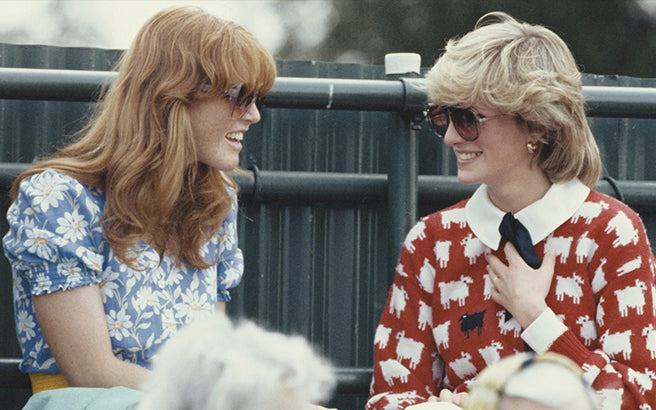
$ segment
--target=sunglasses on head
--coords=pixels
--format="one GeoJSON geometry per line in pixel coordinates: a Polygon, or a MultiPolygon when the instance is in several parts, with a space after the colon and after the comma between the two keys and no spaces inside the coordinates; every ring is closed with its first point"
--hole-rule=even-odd
{"type": "Polygon", "coordinates": [[[467,141],[475,141],[479,136],[479,129],[481,124],[491,119],[504,116],[503,114],[485,117],[469,108],[446,106],[427,105],[425,109],[425,115],[432,131],[438,138],[443,138],[450,123],[453,123],[455,129],[461,138],[467,141]]]}
{"type": "Polygon", "coordinates": [[[223,93],[225,98],[230,101],[233,105],[231,113],[231,118],[242,119],[246,114],[250,108],[251,104],[255,103],[258,111],[262,110],[264,103],[264,97],[260,97],[257,91],[251,94],[245,95],[247,90],[243,83],[238,83],[223,91],[223,93]]]}

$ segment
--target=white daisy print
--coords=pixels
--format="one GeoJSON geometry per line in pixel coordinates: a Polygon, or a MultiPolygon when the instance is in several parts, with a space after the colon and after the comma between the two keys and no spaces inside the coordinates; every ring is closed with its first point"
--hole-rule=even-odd
{"type": "Polygon", "coordinates": [[[110,310],[109,314],[106,317],[108,327],[110,336],[120,341],[125,337],[128,337],[133,324],[130,319],[132,318],[122,310],[117,313],[115,310],[110,310]]]}
{"type": "Polygon", "coordinates": [[[77,209],[74,209],[73,212],[65,212],[63,217],[58,218],[56,222],[60,225],[56,229],[56,233],[61,234],[67,240],[71,242],[76,242],[85,238],[88,234],[87,228],[89,224],[84,218],[83,216],[78,213],[77,209]]]}
{"type": "Polygon", "coordinates": [[[166,340],[176,334],[178,329],[178,323],[175,318],[173,310],[169,309],[164,309],[161,316],[162,324],[162,335],[160,336],[160,340],[166,340]]]}
{"type": "Polygon", "coordinates": [[[47,277],[45,273],[41,273],[37,274],[35,287],[41,290],[38,294],[42,294],[49,291],[52,285],[52,282],[48,276],[47,277]]]}
{"type": "Polygon", "coordinates": [[[29,340],[36,336],[34,329],[36,325],[33,317],[25,310],[19,310],[16,318],[17,322],[17,325],[20,335],[27,340],[29,340]]]}
{"type": "Polygon", "coordinates": [[[118,290],[119,287],[117,282],[120,277],[119,272],[116,272],[110,269],[106,269],[102,275],[102,280],[100,284],[101,293],[103,297],[103,301],[106,302],[110,298],[114,297],[114,295],[118,290]]]}
{"type": "Polygon", "coordinates": [[[152,308],[156,314],[159,314],[159,299],[157,295],[151,288],[145,287],[145,288],[138,289],[135,302],[134,300],[132,304],[138,306],[140,310],[142,310],[148,307],[152,308]]]}
{"type": "Polygon", "coordinates": [[[40,258],[50,261],[54,257],[56,246],[55,248],[54,240],[55,236],[50,232],[43,230],[27,230],[26,233],[27,239],[24,243],[24,245],[30,253],[34,253],[40,258]]]}
{"type": "Polygon", "coordinates": [[[64,181],[62,177],[56,174],[50,173],[43,173],[40,178],[36,178],[32,181],[32,185],[29,191],[33,196],[33,206],[40,206],[44,213],[48,211],[50,207],[57,208],[59,207],[59,202],[64,200],[64,194],[67,190],[69,185],[64,181]]]}
{"type": "Polygon", "coordinates": [[[72,287],[81,282],[82,280],[82,270],[80,267],[77,259],[67,258],[63,258],[57,266],[57,273],[66,278],[66,283],[68,287],[72,287]]]}
{"type": "Polygon", "coordinates": [[[104,263],[104,259],[103,255],[90,251],[85,248],[79,247],[76,251],[76,255],[81,258],[85,265],[95,271],[100,272],[104,263]]]}
{"type": "Polygon", "coordinates": [[[206,293],[200,294],[196,291],[192,291],[188,288],[187,291],[181,295],[182,297],[182,303],[178,303],[175,305],[176,313],[176,318],[185,318],[185,323],[198,317],[200,312],[204,310],[211,310],[208,301],[208,296],[206,293]]]}

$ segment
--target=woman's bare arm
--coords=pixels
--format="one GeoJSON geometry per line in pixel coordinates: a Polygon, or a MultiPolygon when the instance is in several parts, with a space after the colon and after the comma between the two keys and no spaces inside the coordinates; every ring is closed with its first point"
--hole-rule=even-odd
{"type": "Polygon", "coordinates": [[[122,361],[113,355],[99,286],[95,284],[33,297],[34,308],[43,334],[63,375],[71,386],[84,387],[105,387],[122,386],[138,389],[149,374],[148,370],[140,366],[122,361]]]}

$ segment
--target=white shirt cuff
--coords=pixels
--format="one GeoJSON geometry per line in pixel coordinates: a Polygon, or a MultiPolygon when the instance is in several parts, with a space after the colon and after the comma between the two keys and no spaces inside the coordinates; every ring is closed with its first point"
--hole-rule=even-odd
{"type": "Polygon", "coordinates": [[[538,354],[546,352],[557,338],[561,335],[566,332],[568,328],[563,323],[550,308],[548,308],[537,317],[521,334],[522,339],[538,354]]]}

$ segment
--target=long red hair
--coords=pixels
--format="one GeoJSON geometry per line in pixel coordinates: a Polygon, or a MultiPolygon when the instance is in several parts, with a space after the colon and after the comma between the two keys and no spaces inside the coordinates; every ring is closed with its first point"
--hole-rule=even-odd
{"type": "Polygon", "coordinates": [[[105,236],[114,252],[126,263],[133,263],[126,256],[129,247],[145,236],[157,250],[166,252],[198,268],[209,267],[213,262],[203,260],[199,248],[217,231],[230,210],[232,200],[225,185],[238,189],[235,182],[226,174],[196,161],[196,151],[189,115],[189,106],[195,100],[210,93],[219,93],[235,83],[243,83],[247,93],[259,90],[260,95],[266,94],[273,85],[276,74],[275,62],[260,42],[240,26],[192,7],[166,9],[152,17],[141,29],[129,49],[125,51],[117,65],[118,77],[105,91],[88,125],[78,133],[78,139],[49,158],[36,164],[17,178],[10,193],[15,200],[20,181],[29,176],[50,169],[69,175],[83,184],[103,190],[107,198],[103,220],[105,236]]]}

